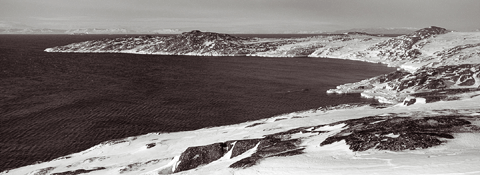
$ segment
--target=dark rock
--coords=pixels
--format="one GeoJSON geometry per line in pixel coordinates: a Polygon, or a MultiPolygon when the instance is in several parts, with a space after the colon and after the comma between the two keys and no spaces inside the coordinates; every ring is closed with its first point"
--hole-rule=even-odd
{"type": "Polygon", "coordinates": [[[299,155],[305,153],[302,151],[306,148],[302,148],[294,150],[284,152],[279,154],[273,155],[276,157],[283,157],[290,156],[299,155]]]}
{"type": "Polygon", "coordinates": [[[91,170],[80,169],[73,171],[69,171],[58,173],[54,173],[51,175],[74,175],[88,173],[94,171],[106,169],[105,167],[98,167],[100,168],[90,169],[91,170]]]}
{"type": "Polygon", "coordinates": [[[262,139],[259,144],[256,152],[249,157],[240,160],[234,163],[229,166],[231,168],[243,168],[250,167],[254,165],[259,161],[263,159],[268,157],[279,156],[291,156],[301,154],[303,149],[298,147],[300,140],[298,139],[284,140],[272,138],[262,139]]]}
{"type": "Polygon", "coordinates": [[[249,140],[239,140],[235,142],[235,145],[232,151],[231,159],[232,158],[233,158],[246,152],[246,151],[251,149],[255,147],[262,139],[251,139],[249,140]]]}
{"type": "Polygon", "coordinates": [[[150,148],[151,148],[157,145],[155,144],[157,143],[150,143],[146,145],[148,150],[150,148]]]}
{"type": "MultiPolygon", "coordinates": [[[[48,168],[43,168],[36,172],[34,175],[45,175],[54,170],[56,168],[54,167],[46,167],[48,168]]],[[[5,172],[8,173],[8,172],[9,171],[5,172]]]]}
{"type": "Polygon", "coordinates": [[[216,143],[208,145],[194,147],[190,147],[182,153],[179,159],[179,163],[176,168],[174,172],[178,172],[192,169],[204,164],[207,164],[214,161],[219,159],[220,158],[228,151],[228,146],[224,143],[216,143]]]}
{"type": "Polygon", "coordinates": [[[255,126],[265,124],[263,123],[256,123],[246,126],[246,128],[250,127],[254,127],[255,126]]]}
{"type": "Polygon", "coordinates": [[[416,99],[414,98],[411,99],[407,101],[407,100],[404,101],[404,105],[408,106],[414,104],[416,101],[416,99]]]}
{"type": "Polygon", "coordinates": [[[438,139],[441,138],[453,139],[454,138],[451,134],[456,128],[470,125],[470,122],[461,118],[463,116],[449,116],[427,117],[420,118],[404,117],[396,117],[388,116],[386,117],[378,116],[369,117],[344,121],[342,121],[350,127],[335,135],[330,137],[320,144],[321,146],[344,140],[349,145],[351,150],[356,151],[363,151],[374,148],[381,150],[386,150],[397,151],[409,149],[423,149],[438,145],[444,142],[438,139]]]}
{"type": "Polygon", "coordinates": [[[258,160],[262,159],[263,158],[258,155],[252,155],[252,156],[242,159],[230,165],[229,168],[245,168],[250,167],[256,164],[258,160]]]}
{"type": "MultiPolygon", "coordinates": [[[[283,134],[275,134],[274,136],[270,135],[263,138],[257,139],[235,140],[220,143],[216,143],[204,146],[190,147],[181,154],[179,162],[174,172],[178,172],[193,169],[201,165],[207,164],[216,160],[224,156],[227,152],[231,150],[232,154],[230,158],[236,157],[257,146],[256,151],[250,156],[234,163],[230,166],[231,168],[248,167],[254,165],[263,158],[274,156],[290,156],[297,155],[302,153],[303,148],[298,147],[301,141],[300,139],[288,139],[288,137],[276,138],[283,134]]],[[[286,132],[282,135],[288,135],[286,132]]]]}

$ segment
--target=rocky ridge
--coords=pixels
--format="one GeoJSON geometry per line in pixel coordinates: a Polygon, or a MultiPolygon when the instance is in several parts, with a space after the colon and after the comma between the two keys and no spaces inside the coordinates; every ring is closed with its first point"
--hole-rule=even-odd
{"type": "Polygon", "coordinates": [[[437,101],[431,98],[439,99],[439,96],[446,96],[440,100],[443,100],[454,99],[468,97],[468,93],[479,91],[480,81],[480,64],[464,64],[460,65],[456,65],[442,66],[434,68],[430,67],[424,67],[414,72],[410,72],[401,70],[371,78],[360,82],[337,86],[337,88],[329,90],[328,93],[361,93],[363,97],[376,98],[383,102],[392,103],[397,103],[401,102],[405,99],[411,100],[413,97],[418,98],[419,102],[427,103],[437,101]],[[427,94],[428,91],[429,97],[421,94],[427,94]]]}
{"type": "Polygon", "coordinates": [[[449,31],[443,28],[432,26],[433,27],[421,29],[410,34],[404,35],[394,38],[389,39],[385,41],[378,43],[368,48],[367,50],[372,51],[379,51],[378,57],[382,57],[387,60],[394,61],[398,59],[400,60],[404,60],[408,61],[417,57],[422,54],[420,50],[418,50],[422,48],[422,44],[419,44],[419,41],[442,34],[448,33],[449,31]]]}
{"type": "MultiPolygon", "coordinates": [[[[409,34],[396,37],[383,37],[361,32],[351,32],[346,34],[326,35],[319,35],[314,37],[300,38],[243,38],[230,35],[210,32],[203,32],[196,30],[173,36],[145,36],[89,41],[44,49],[48,52],[103,52],[149,54],[178,55],[228,56],[255,56],[278,57],[323,57],[347,59],[384,63],[393,66],[400,66],[405,69],[412,71],[428,64],[441,64],[447,62],[453,57],[464,62],[475,61],[474,57],[478,56],[480,37],[478,33],[462,33],[452,32],[443,28],[433,26],[428,28],[421,29],[409,34]]],[[[447,64],[456,64],[452,61],[447,64]]]]}

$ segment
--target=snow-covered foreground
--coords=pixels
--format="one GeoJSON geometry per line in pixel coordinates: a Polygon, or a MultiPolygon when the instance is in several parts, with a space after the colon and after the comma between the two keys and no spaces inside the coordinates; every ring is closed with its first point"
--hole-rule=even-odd
{"type": "MultiPolygon", "coordinates": [[[[63,157],[51,161],[23,167],[0,173],[16,175],[27,174],[79,174],[83,173],[94,174],[169,174],[176,171],[182,162],[182,154],[187,148],[231,141],[232,148],[218,159],[175,174],[319,174],[480,174],[480,134],[478,130],[480,126],[480,96],[475,96],[455,101],[442,101],[431,103],[406,106],[400,104],[383,108],[376,108],[368,105],[359,107],[330,110],[314,110],[292,113],[265,119],[227,126],[208,128],[192,131],[169,133],[155,133],[106,142],[84,151],[63,157]],[[320,146],[325,139],[349,128],[343,121],[371,116],[385,116],[390,115],[418,118],[428,116],[433,117],[448,116],[446,117],[461,116],[470,117],[469,131],[453,132],[454,139],[441,138],[442,144],[430,148],[398,151],[371,149],[364,151],[352,151],[344,140],[320,146]],[[230,167],[234,163],[251,156],[258,151],[260,142],[232,158],[232,151],[243,140],[257,139],[298,128],[302,128],[302,132],[291,132],[285,140],[298,139],[297,146],[303,150],[297,154],[279,154],[271,156],[265,156],[250,166],[230,167]]],[[[194,151],[196,155],[191,160],[202,159],[203,153],[194,151]]],[[[385,137],[396,138],[399,134],[387,132],[385,137]]]]}

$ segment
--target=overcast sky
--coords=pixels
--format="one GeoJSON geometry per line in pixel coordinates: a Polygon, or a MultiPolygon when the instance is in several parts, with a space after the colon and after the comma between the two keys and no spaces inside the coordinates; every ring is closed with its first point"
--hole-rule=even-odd
{"type": "Polygon", "coordinates": [[[480,28],[480,0],[0,0],[0,27],[14,27],[29,26],[39,28],[57,28],[61,29],[82,28],[121,28],[149,30],[160,29],[178,29],[185,31],[196,29],[207,31],[222,32],[248,32],[253,33],[291,31],[330,31],[357,28],[384,27],[402,27],[423,28],[433,25],[459,31],[470,31],[480,28]]]}

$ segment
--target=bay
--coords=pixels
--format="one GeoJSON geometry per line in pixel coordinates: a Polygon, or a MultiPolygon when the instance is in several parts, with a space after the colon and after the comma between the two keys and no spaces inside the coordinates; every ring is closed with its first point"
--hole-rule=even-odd
{"type": "Polygon", "coordinates": [[[94,39],[121,37],[117,35],[0,35],[0,158],[0,171],[31,164],[37,161],[45,161],[87,149],[104,141],[155,132],[173,132],[225,125],[266,118],[285,113],[311,109],[329,105],[360,102],[374,102],[373,100],[361,98],[359,94],[337,95],[327,95],[325,91],[341,84],[353,82],[396,70],[383,65],[354,61],[325,58],[276,58],[254,57],[206,57],[117,54],[67,53],[50,53],[42,52],[45,48],[94,39]]]}

